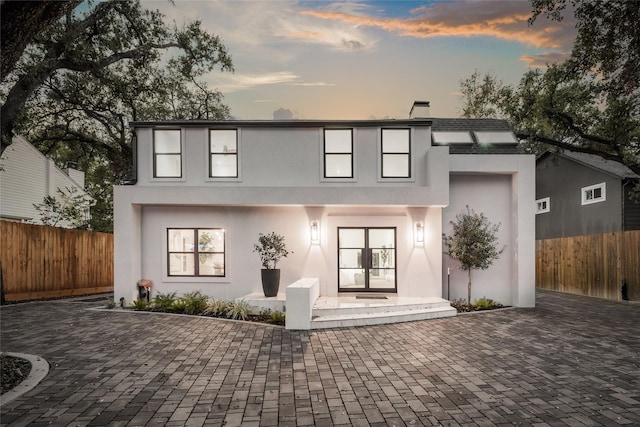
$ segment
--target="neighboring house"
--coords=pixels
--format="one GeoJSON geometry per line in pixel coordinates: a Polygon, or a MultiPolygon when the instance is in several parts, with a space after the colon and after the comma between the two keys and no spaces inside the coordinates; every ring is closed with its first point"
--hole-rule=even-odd
{"type": "Polygon", "coordinates": [[[631,200],[629,194],[637,183],[640,177],[622,164],[589,154],[568,152],[560,153],[547,152],[538,158],[536,164],[536,239],[545,239],[634,230],[640,229],[640,204],[631,200]]]}
{"type": "MultiPolygon", "coordinates": [[[[59,190],[72,197],[80,195],[86,200],[85,212],[88,219],[90,205],[92,200],[84,188],[84,172],[78,170],[72,165],[63,170],[56,167],[53,161],[45,156],[23,137],[15,135],[11,145],[7,147],[0,158],[0,219],[38,224],[42,224],[40,213],[35,209],[34,204],[42,204],[46,196],[52,196],[61,201],[59,190]]],[[[67,223],[63,221],[55,225],[61,227],[72,227],[67,223]]]]}
{"type": "Polygon", "coordinates": [[[136,139],[136,181],[114,188],[115,299],[129,302],[137,297],[136,282],[143,278],[153,281],[153,293],[200,291],[213,298],[232,299],[261,291],[259,256],[251,250],[260,233],[276,232],[284,235],[291,254],[278,265],[282,270],[280,292],[289,284],[303,277],[318,278],[320,296],[336,296],[378,292],[405,297],[466,298],[466,273],[454,268],[458,265],[443,255],[442,234],[450,232],[450,221],[467,206],[501,224],[499,238],[505,253],[488,271],[473,271],[473,298],[485,296],[513,306],[532,307],[535,303],[534,240],[535,158],[521,152],[505,120],[431,119],[417,112],[423,104],[416,103],[412,118],[401,120],[172,121],[131,123],[136,139]],[[451,269],[451,295],[447,295],[447,269],[451,269]]]}

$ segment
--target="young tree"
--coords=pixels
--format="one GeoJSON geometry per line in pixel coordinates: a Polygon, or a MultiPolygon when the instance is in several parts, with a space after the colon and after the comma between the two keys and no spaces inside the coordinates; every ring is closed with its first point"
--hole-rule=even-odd
{"type": "Polygon", "coordinates": [[[466,212],[457,214],[455,221],[450,222],[453,228],[450,235],[443,235],[443,242],[447,254],[453,259],[459,262],[459,268],[468,272],[468,304],[471,304],[471,269],[488,269],[504,250],[497,247],[498,243],[497,233],[501,224],[494,225],[481,213],[477,213],[466,206],[466,212]]]}

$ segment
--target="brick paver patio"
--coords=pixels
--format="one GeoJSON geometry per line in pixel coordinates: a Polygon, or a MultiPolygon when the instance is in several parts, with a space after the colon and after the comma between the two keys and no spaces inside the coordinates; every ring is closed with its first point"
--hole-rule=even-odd
{"type": "Polygon", "coordinates": [[[507,310],[401,324],[292,333],[279,327],[176,315],[86,310],[96,303],[58,301],[5,306],[0,309],[2,351],[36,354],[50,363],[49,375],[33,390],[0,408],[2,425],[140,425],[224,425],[228,426],[315,425],[446,425],[459,426],[522,425],[559,426],[640,425],[640,304],[611,302],[598,299],[538,291],[537,308],[507,310]]]}

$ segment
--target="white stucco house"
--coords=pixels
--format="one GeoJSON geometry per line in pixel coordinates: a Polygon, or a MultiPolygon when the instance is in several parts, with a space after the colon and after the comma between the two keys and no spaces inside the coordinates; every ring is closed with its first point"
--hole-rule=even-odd
{"type": "MultiPolygon", "coordinates": [[[[399,120],[172,121],[132,123],[136,149],[135,180],[114,188],[115,254],[114,297],[128,302],[137,297],[137,281],[143,278],[153,281],[152,293],[200,291],[213,298],[233,299],[261,292],[259,255],[251,251],[260,233],[275,232],[284,235],[291,254],[278,265],[281,270],[281,294],[301,278],[311,278],[319,297],[344,298],[362,295],[381,295],[397,298],[423,298],[450,299],[466,297],[466,275],[443,253],[442,234],[450,231],[449,222],[468,205],[501,226],[499,237],[506,250],[489,270],[473,272],[473,298],[488,297],[510,306],[534,307],[535,157],[522,153],[506,122],[500,120],[432,119],[419,112],[428,104],[416,102],[409,119],[399,120]],[[451,271],[449,296],[447,284],[447,270],[451,271]],[[202,245],[203,238],[214,245],[202,245]]],[[[287,322],[292,308],[287,296],[287,322]]]]}
{"type": "MultiPolygon", "coordinates": [[[[52,159],[48,158],[22,136],[14,136],[11,144],[5,149],[0,157],[0,219],[5,220],[42,224],[41,217],[34,204],[42,204],[45,197],[50,196],[55,198],[64,203],[63,197],[59,194],[59,190],[71,197],[77,197],[83,200],[82,208],[87,221],[90,214],[90,206],[94,201],[85,189],[85,174],[73,164],[69,164],[63,169],[58,168],[52,159]]],[[[68,228],[74,226],[66,221],[56,221],[56,226],[68,228]]]]}

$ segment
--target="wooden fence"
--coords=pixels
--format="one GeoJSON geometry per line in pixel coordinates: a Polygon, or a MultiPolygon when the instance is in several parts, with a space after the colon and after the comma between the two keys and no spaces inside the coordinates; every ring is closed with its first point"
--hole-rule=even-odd
{"type": "Polygon", "coordinates": [[[610,233],[543,240],[536,241],[536,284],[540,288],[617,300],[621,300],[621,285],[624,280],[627,284],[629,300],[640,301],[640,231],[626,231],[628,232],[610,233]]]}
{"type": "Polygon", "coordinates": [[[113,291],[113,235],[109,234],[4,221],[0,221],[0,254],[2,290],[6,301],[19,301],[92,294],[113,291]]]}

